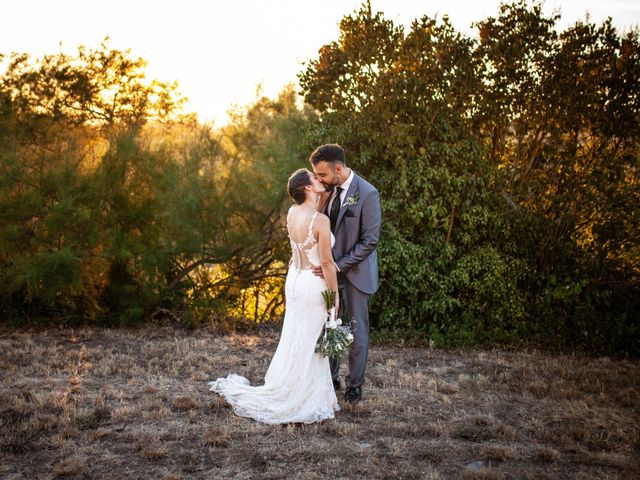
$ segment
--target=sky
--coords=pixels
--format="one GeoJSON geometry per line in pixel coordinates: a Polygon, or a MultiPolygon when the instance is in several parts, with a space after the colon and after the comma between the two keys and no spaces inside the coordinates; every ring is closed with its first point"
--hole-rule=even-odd
{"type": "MultiPolygon", "coordinates": [[[[4,18],[0,30],[0,53],[27,52],[37,56],[56,52],[75,53],[79,44],[95,49],[108,35],[111,48],[130,49],[133,56],[146,58],[148,76],[164,81],[177,80],[182,94],[188,98],[184,111],[197,113],[200,119],[220,126],[228,121],[226,113],[230,108],[246,105],[255,100],[259,87],[262,94],[274,97],[288,83],[295,83],[304,63],[315,58],[320,47],[338,38],[340,18],[358,9],[362,2],[357,0],[189,0],[22,0],[7,2],[1,9],[4,18]]],[[[458,30],[473,35],[471,23],[497,14],[500,0],[372,0],[372,9],[383,12],[386,18],[408,27],[413,19],[426,15],[441,17],[446,14],[458,30]]],[[[609,16],[621,31],[640,26],[640,0],[546,0],[543,9],[548,15],[559,9],[562,16],[558,26],[561,30],[590,14],[591,22],[600,23],[609,16]]]]}

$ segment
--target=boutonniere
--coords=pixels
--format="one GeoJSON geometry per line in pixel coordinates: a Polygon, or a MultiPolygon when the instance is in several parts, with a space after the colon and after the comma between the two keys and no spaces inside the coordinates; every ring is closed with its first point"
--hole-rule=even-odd
{"type": "Polygon", "coordinates": [[[343,204],[343,206],[356,206],[359,200],[359,191],[356,191],[355,194],[346,198],[343,204]]]}

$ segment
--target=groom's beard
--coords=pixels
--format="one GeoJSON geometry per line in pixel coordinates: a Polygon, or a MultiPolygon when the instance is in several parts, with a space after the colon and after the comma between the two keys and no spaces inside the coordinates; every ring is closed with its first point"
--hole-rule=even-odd
{"type": "Polygon", "coordinates": [[[340,177],[337,175],[336,174],[332,184],[326,183],[324,184],[325,186],[326,191],[329,192],[333,191],[340,183],[340,177]]]}

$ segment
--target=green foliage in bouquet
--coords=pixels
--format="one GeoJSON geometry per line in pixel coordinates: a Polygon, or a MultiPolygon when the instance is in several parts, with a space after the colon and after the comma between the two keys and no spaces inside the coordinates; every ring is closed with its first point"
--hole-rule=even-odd
{"type": "Polygon", "coordinates": [[[334,307],[335,297],[335,291],[328,289],[322,292],[322,294],[327,312],[324,326],[317,342],[315,351],[331,358],[340,359],[349,352],[353,340],[353,336],[349,325],[342,325],[341,319],[335,319],[334,307]]]}

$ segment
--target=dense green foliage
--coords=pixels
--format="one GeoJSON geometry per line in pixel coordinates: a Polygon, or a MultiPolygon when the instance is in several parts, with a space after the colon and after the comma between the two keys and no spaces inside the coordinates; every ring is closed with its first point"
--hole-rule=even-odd
{"type": "Polygon", "coordinates": [[[608,21],[600,26],[581,22],[559,34],[555,28],[556,18],[545,18],[539,6],[518,2],[502,6],[498,16],[478,23],[477,41],[456,32],[445,17],[441,22],[427,17],[415,21],[407,32],[367,6],[342,20],[339,40],[324,46],[299,77],[306,101],[322,113],[317,142],[340,139],[353,166],[379,187],[383,201],[383,234],[380,246],[382,288],[374,297],[373,314],[376,327],[390,334],[428,337],[449,344],[524,340],[559,346],[571,345],[609,353],[638,351],[640,302],[638,145],[640,138],[640,53],[637,30],[621,37],[608,21]]]}
{"type": "Polygon", "coordinates": [[[4,321],[23,323],[27,321],[131,323],[160,315],[177,315],[190,321],[229,315],[272,318],[283,304],[280,287],[287,258],[280,219],[286,180],[291,171],[305,163],[307,148],[300,149],[311,112],[297,109],[294,89],[286,88],[277,100],[262,99],[238,114],[233,122],[217,132],[193,118],[174,115],[182,102],[173,85],[145,80],[142,61],[103,45],[94,51],[80,49],[77,58],[61,54],[34,61],[24,55],[12,55],[0,84],[0,300],[4,321]]]}
{"type": "Polygon", "coordinates": [[[637,30],[621,35],[608,21],[599,26],[585,21],[558,33],[555,18],[544,17],[539,6],[519,1],[501,7],[498,16],[478,22],[475,39],[457,32],[446,19],[418,18],[406,31],[366,5],[341,21],[339,39],[324,46],[299,76],[305,106],[299,106],[293,87],[286,87],[277,99],[262,98],[236,113],[231,123],[217,130],[180,113],[181,99],[174,84],[146,80],[143,61],[104,45],[92,51],[81,47],[75,57],[58,54],[34,60],[23,54],[3,58],[6,68],[0,77],[0,303],[3,321],[132,323],[166,314],[191,321],[249,318],[256,321],[280,317],[283,301],[282,286],[289,254],[283,223],[286,179],[319,143],[336,142],[345,146],[349,164],[381,190],[384,226],[380,243],[381,290],[372,298],[372,326],[380,335],[427,339],[446,345],[521,342],[615,354],[640,354],[640,191],[638,179],[640,127],[640,44],[637,30]]]}

